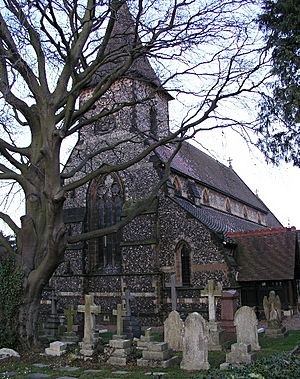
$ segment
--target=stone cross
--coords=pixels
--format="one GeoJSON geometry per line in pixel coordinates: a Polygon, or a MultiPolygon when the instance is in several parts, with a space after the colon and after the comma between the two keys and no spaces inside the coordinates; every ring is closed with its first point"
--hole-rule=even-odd
{"type": "Polygon", "coordinates": [[[131,309],[131,305],[130,303],[134,300],[134,296],[130,294],[130,290],[128,289],[125,290],[125,294],[126,295],[122,296],[122,300],[125,300],[125,304],[126,314],[127,317],[131,317],[132,313],[131,309]]]}
{"type": "Polygon", "coordinates": [[[208,283],[204,290],[201,291],[201,296],[209,297],[208,298],[209,318],[210,323],[211,322],[215,322],[216,320],[216,303],[215,298],[217,297],[221,297],[222,295],[222,287],[220,283],[215,284],[215,280],[211,279],[207,281],[209,282],[208,283]]]}
{"type": "Polygon", "coordinates": [[[94,300],[94,295],[85,295],[85,304],[83,305],[79,305],[78,308],[78,312],[83,312],[84,314],[84,339],[83,339],[85,343],[92,344],[94,343],[93,335],[95,328],[95,316],[96,314],[100,314],[101,310],[100,306],[95,305],[94,300]]]}
{"type": "Polygon", "coordinates": [[[66,316],[67,322],[67,331],[68,333],[72,333],[73,331],[74,320],[74,316],[75,316],[77,312],[74,309],[72,305],[68,305],[68,307],[69,308],[65,309],[64,314],[66,316]]]}
{"type": "Polygon", "coordinates": [[[175,274],[172,274],[170,278],[171,286],[171,297],[172,311],[176,311],[177,309],[177,300],[176,283],[176,278],[175,274]]]}
{"type": "Polygon", "coordinates": [[[57,316],[57,303],[58,299],[54,291],[52,291],[51,298],[50,297],[51,301],[51,315],[57,316]]]}
{"type": "Polygon", "coordinates": [[[113,310],[113,315],[117,316],[117,335],[122,335],[123,333],[123,317],[126,316],[126,310],[124,310],[122,304],[117,304],[117,309],[115,310],[113,310]]]}

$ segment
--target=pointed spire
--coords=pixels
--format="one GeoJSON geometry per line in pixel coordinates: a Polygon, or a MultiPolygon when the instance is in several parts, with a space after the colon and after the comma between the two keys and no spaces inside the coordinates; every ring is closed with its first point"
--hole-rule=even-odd
{"type": "MultiPolygon", "coordinates": [[[[105,49],[105,55],[107,58],[108,62],[101,66],[94,77],[92,83],[94,85],[104,76],[110,73],[118,65],[127,59],[135,43],[142,44],[138,36],[135,42],[136,37],[135,30],[136,26],[133,18],[130,12],[126,1],[112,1],[112,7],[117,6],[121,3],[122,4],[115,13],[113,9],[110,17],[115,17],[115,22],[109,40],[105,49]]],[[[157,87],[161,87],[161,82],[145,56],[141,56],[135,60],[124,76],[125,76],[146,81],[157,87]]]]}

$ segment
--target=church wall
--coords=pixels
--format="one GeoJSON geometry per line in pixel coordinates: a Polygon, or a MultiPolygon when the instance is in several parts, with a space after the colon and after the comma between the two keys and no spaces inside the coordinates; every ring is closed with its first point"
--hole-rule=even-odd
{"type": "Polygon", "coordinates": [[[228,272],[227,265],[220,246],[213,239],[211,234],[206,227],[202,225],[199,221],[189,217],[186,212],[179,207],[169,199],[161,199],[159,209],[160,231],[160,264],[161,268],[166,274],[166,280],[168,280],[168,274],[175,272],[175,259],[176,245],[182,240],[186,241],[191,246],[191,261],[192,269],[191,278],[191,286],[199,287],[201,288],[205,286],[208,280],[216,277],[225,286],[230,286],[230,281],[228,277],[228,272]]]}

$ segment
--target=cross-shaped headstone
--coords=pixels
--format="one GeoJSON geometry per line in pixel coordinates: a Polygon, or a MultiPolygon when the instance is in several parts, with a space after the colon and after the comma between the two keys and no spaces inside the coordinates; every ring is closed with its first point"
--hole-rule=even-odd
{"type": "Polygon", "coordinates": [[[215,298],[217,297],[221,297],[222,293],[222,287],[220,283],[216,284],[214,280],[210,279],[209,281],[208,279],[208,283],[204,290],[201,291],[201,296],[205,296],[208,297],[209,318],[209,321],[213,321],[212,322],[216,321],[216,303],[215,298]]]}
{"type": "Polygon", "coordinates": [[[51,315],[57,316],[57,303],[58,299],[55,293],[55,291],[52,291],[51,298],[50,297],[51,301],[51,315]]]}
{"type": "Polygon", "coordinates": [[[126,295],[122,296],[122,300],[125,300],[125,304],[126,314],[127,317],[131,317],[132,313],[131,308],[131,301],[135,300],[133,294],[132,296],[129,289],[127,289],[125,290],[125,294],[126,295]]]}
{"type": "Polygon", "coordinates": [[[175,310],[177,310],[177,300],[176,283],[176,278],[175,274],[172,274],[170,278],[171,286],[171,297],[172,311],[175,310]]]}
{"type": "Polygon", "coordinates": [[[95,305],[94,300],[94,296],[92,295],[85,295],[85,304],[83,305],[79,305],[78,308],[78,312],[83,312],[84,314],[84,339],[83,337],[84,342],[89,344],[93,344],[94,342],[93,334],[95,329],[95,316],[96,314],[100,314],[101,310],[100,306],[95,305]]]}
{"type": "Polygon", "coordinates": [[[65,309],[64,314],[66,316],[67,322],[67,333],[72,333],[73,331],[74,320],[74,316],[75,316],[77,312],[74,309],[72,305],[68,305],[67,309],[65,309]]]}
{"type": "Polygon", "coordinates": [[[115,310],[113,310],[113,315],[117,316],[117,335],[122,335],[123,333],[123,317],[126,316],[126,310],[123,309],[123,305],[121,304],[117,304],[117,309],[115,310]]]}

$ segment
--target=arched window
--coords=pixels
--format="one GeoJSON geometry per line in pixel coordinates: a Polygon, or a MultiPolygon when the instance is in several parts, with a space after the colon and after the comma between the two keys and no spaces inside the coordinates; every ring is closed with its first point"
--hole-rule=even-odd
{"type": "MultiPolygon", "coordinates": [[[[88,206],[88,230],[91,231],[111,226],[117,223],[121,219],[121,215],[123,199],[123,190],[121,182],[119,178],[116,174],[111,174],[104,177],[95,179],[91,184],[89,189],[88,206]]],[[[121,232],[120,230],[115,233],[94,239],[88,241],[88,255],[89,267],[91,271],[100,270],[109,271],[119,269],[120,267],[120,250],[121,232]]]]}
{"type": "Polygon", "coordinates": [[[228,198],[226,198],[225,204],[226,210],[229,214],[230,213],[232,212],[231,203],[230,199],[228,198]]]}
{"type": "Polygon", "coordinates": [[[175,188],[175,192],[177,195],[181,195],[182,191],[181,188],[181,184],[179,178],[176,176],[175,175],[174,181],[173,183],[175,188]]]}
{"type": "Polygon", "coordinates": [[[257,214],[258,223],[261,224],[262,224],[261,216],[259,212],[257,214]]]}
{"type": "Polygon", "coordinates": [[[245,219],[248,219],[248,210],[246,206],[244,206],[243,209],[243,215],[245,219]]]}
{"type": "Polygon", "coordinates": [[[202,194],[202,199],[204,204],[208,204],[210,203],[210,199],[209,192],[207,188],[204,188],[202,194]]]}
{"type": "Polygon", "coordinates": [[[191,250],[189,246],[185,241],[182,241],[177,244],[176,248],[175,257],[176,282],[180,285],[185,286],[190,286],[191,284],[191,250]]]}

